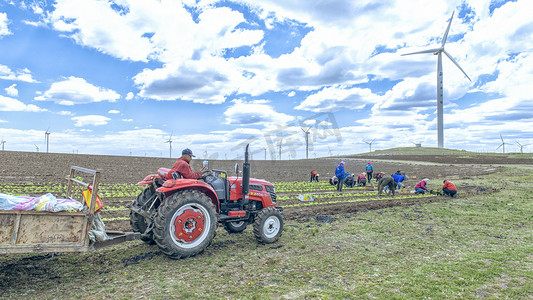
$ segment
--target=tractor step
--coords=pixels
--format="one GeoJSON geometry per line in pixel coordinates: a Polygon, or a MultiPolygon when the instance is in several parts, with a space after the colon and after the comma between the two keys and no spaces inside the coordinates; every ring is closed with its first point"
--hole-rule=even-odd
{"type": "Polygon", "coordinates": [[[230,217],[242,217],[246,216],[246,211],[239,210],[241,211],[229,211],[228,214],[230,217]]]}

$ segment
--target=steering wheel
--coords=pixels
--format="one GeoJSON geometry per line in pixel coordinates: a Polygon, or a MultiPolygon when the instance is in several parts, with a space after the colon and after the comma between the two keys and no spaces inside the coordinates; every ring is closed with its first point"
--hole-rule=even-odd
{"type": "Polygon", "coordinates": [[[205,180],[208,176],[213,175],[213,172],[212,171],[208,169],[209,170],[206,170],[202,171],[202,175],[198,178],[204,180],[205,182],[205,180]]]}

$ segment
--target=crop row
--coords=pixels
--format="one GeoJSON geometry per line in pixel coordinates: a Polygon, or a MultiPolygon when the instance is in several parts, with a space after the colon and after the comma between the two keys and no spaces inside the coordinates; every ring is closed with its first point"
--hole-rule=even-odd
{"type": "Polygon", "coordinates": [[[320,205],[337,204],[342,203],[359,202],[377,200],[392,200],[407,199],[420,198],[433,197],[436,195],[427,194],[425,195],[409,195],[389,197],[383,197],[370,199],[368,198],[350,198],[343,200],[337,200],[321,202],[304,202],[295,204],[281,205],[285,208],[294,207],[311,206],[316,205],[320,205]]]}
{"type": "MultiPolygon", "coordinates": [[[[4,184],[0,184],[0,193],[19,195],[36,195],[48,193],[51,193],[59,197],[66,196],[68,185],[66,184],[50,183],[42,185],[35,185],[26,183],[24,184],[12,184],[6,183],[4,184]]],[[[103,198],[109,198],[126,197],[135,198],[145,187],[134,184],[99,184],[99,195],[103,198]]],[[[77,190],[76,186],[73,190],[77,190]]]]}

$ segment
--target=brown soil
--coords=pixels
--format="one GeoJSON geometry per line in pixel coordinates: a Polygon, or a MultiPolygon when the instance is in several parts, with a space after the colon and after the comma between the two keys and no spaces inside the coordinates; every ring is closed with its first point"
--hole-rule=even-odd
{"type": "MultiPolygon", "coordinates": [[[[363,171],[367,161],[371,161],[375,170],[391,174],[400,169],[405,171],[413,181],[426,177],[431,178],[445,178],[460,179],[495,172],[498,168],[480,164],[491,164],[502,163],[500,158],[487,155],[487,161],[462,160],[456,156],[382,156],[386,160],[397,159],[413,161],[419,160],[449,163],[449,165],[430,165],[413,162],[401,162],[379,161],[377,157],[343,158],[331,158],[284,161],[252,161],[252,177],[265,179],[272,182],[281,181],[308,181],[310,170],[318,170],[321,180],[326,180],[332,176],[339,161],[344,159],[347,172],[358,174],[363,171]],[[450,165],[459,161],[462,165],[450,165]],[[463,165],[471,162],[473,165],[463,165]]],[[[159,167],[171,167],[176,159],[163,158],[65,154],[1,151],[0,182],[41,184],[48,183],[64,183],[69,173],[70,166],[74,165],[101,171],[102,177],[101,182],[110,184],[123,183],[136,183],[149,174],[154,174],[159,167]]],[[[285,216],[290,219],[298,219],[324,215],[353,213],[359,211],[382,209],[387,207],[411,205],[423,202],[446,201],[445,197],[426,197],[413,199],[376,200],[347,203],[312,206],[303,206],[285,209],[285,216]]],[[[242,165],[242,161],[210,161],[210,168],[226,170],[232,175],[235,163],[242,165]]],[[[124,197],[103,199],[105,206],[128,207],[133,199],[124,197]]],[[[129,220],[106,221],[106,229],[130,231],[129,220]]],[[[112,211],[102,211],[102,217],[106,218],[129,217],[129,209],[112,211]]],[[[193,171],[201,168],[201,158],[192,162],[193,171]]],[[[472,188],[468,189],[462,188],[461,195],[480,192],[472,188]]],[[[350,194],[349,189],[344,192],[350,194]]],[[[283,202],[289,204],[295,202],[283,202]]]]}

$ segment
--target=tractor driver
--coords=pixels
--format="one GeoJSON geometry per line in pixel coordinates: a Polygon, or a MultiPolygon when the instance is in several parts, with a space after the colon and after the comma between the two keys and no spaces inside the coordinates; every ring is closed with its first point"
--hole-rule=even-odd
{"type": "Polygon", "coordinates": [[[182,178],[187,179],[197,179],[201,177],[203,171],[207,170],[207,167],[203,167],[200,171],[196,172],[192,172],[191,165],[190,167],[190,162],[194,156],[190,149],[187,148],[182,151],[182,155],[174,164],[170,172],[176,172],[180,174],[182,178]]]}

